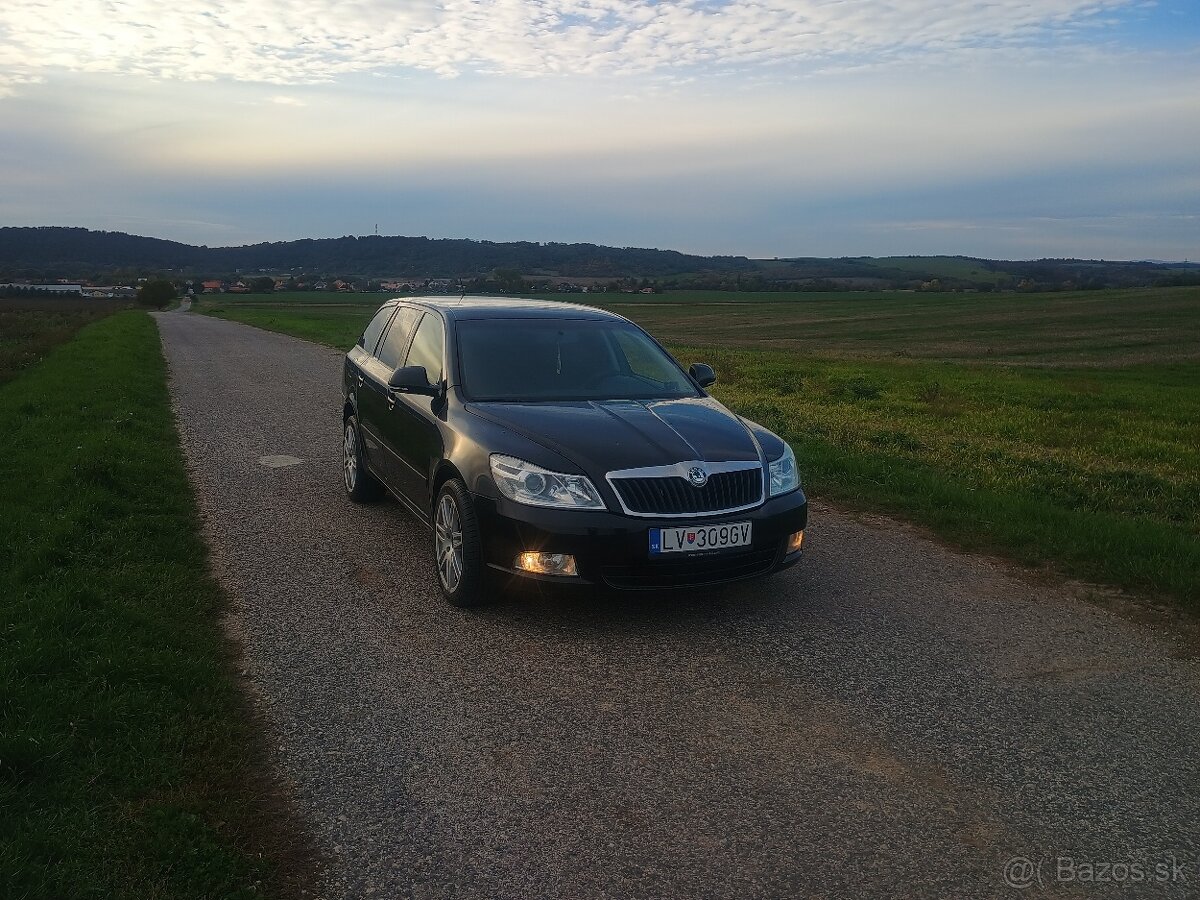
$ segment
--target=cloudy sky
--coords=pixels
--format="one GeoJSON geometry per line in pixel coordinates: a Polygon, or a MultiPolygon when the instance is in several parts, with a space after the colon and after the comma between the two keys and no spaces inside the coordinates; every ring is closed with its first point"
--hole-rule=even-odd
{"type": "Polygon", "coordinates": [[[755,256],[953,254],[1008,258],[1075,256],[1115,259],[1200,259],[1200,3],[1192,0],[412,0],[7,0],[0,8],[0,225],[82,225],[214,245],[373,233],[504,240],[579,241],[755,256]]]}

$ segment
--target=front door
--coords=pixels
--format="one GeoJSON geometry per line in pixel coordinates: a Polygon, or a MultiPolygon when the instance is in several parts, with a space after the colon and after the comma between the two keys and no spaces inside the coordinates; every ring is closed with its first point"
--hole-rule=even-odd
{"type": "Polygon", "coordinates": [[[367,432],[364,436],[373,468],[395,494],[403,491],[404,473],[392,436],[392,413],[397,395],[388,388],[388,380],[407,354],[414,326],[421,315],[420,310],[410,307],[400,306],[379,341],[373,358],[363,369],[366,376],[359,392],[359,407],[367,432]]]}
{"type": "MultiPolygon", "coordinates": [[[[429,483],[433,466],[443,453],[443,439],[440,425],[445,406],[445,397],[391,392],[388,398],[389,412],[382,429],[382,437],[397,457],[396,488],[415,506],[427,513],[430,509],[429,483]]],[[[422,318],[413,337],[404,366],[423,366],[431,383],[440,385],[444,379],[445,330],[438,314],[426,312],[422,318]]]]}

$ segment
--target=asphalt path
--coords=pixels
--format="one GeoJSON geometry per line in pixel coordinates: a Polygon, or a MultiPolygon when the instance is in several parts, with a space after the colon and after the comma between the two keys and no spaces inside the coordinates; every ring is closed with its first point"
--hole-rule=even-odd
{"type": "Polygon", "coordinates": [[[815,501],[803,563],[764,581],[676,596],[517,596],[480,611],[459,611],[444,603],[435,587],[430,534],[392,500],[361,508],[344,499],[340,479],[340,353],[307,342],[183,311],[158,315],[182,439],[218,575],[233,599],[229,629],[242,642],[246,684],[265,713],[280,767],[330,864],[315,892],[323,897],[602,898],[1200,896],[1200,664],[1172,635],[1086,603],[1074,589],[1031,578],[997,561],[955,553],[908,527],[850,516],[815,501]]]}

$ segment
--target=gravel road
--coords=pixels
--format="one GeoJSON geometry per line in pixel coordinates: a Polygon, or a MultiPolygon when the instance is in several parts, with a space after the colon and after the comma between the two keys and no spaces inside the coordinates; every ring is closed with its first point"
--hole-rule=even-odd
{"type": "Polygon", "coordinates": [[[315,892],[323,897],[512,898],[992,897],[1021,895],[1004,881],[1032,880],[1034,896],[1200,896],[1200,664],[1182,644],[995,562],[951,552],[911,529],[814,504],[806,561],[765,581],[680,597],[590,598],[526,595],[474,613],[445,605],[433,584],[430,535],[394,502],[359,508],[345,501],[340,482],[340,353],[298,340],[182,311],[158,315],[184,447],[220,579],[235,600],[232,627],[244,643],[246,679],[266,715],[285,775],[332,864],[315,892]]]}

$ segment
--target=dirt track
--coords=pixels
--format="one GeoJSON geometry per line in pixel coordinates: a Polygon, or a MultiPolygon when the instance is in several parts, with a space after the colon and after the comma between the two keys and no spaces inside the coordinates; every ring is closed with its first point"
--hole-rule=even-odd
{"type": "Polygon", "coordinates": [[[861,522],[815,503],[805,562],[767,581],[689,596],[598,600],[531,596],[468,614],[447,606],[432,584],[430,536],[395,503],[358,508],[344,500],[340,486],[339,352],[186,311],[158,315],[183,439],[219,575],[235,601],[234,626],[244,641],[247,676],[271,724],[285,773],[333,864],[319,893],[328,897],[986,897],[1018,895],[1004,882],[1009,859],[1026,856],[1035,868],[1009,867],[1009,879],[1040,878],[1046,895],[1200,896],[1200,722],[1200,667],[1168,639],[989,561],[952,553],[909,529],[861,522]],[[1082,862],[1139,864],[1144,877],[1125,886],[1080,883],[1082,862]]]}

